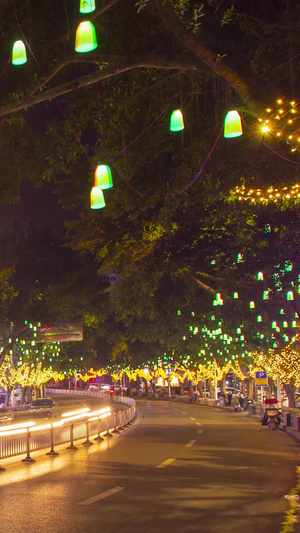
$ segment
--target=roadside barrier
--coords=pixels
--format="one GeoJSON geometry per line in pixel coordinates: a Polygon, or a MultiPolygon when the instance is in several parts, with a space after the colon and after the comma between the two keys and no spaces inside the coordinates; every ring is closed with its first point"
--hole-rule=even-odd
{"type": "MultiPolygon", "coordinates": [[[[88,445],[92,445],[91,438],[98,441],[107,436],[112,437],[114,431],[119,433],[121,429],[131,423],[136,415],[136,406],[135,402],[132,398],[122,397],[115,397],[115,404],[120,403],[127,405],[128,408],[118,412],[112,413],[110,407],[100,408],[94,411],[86,410],[81,410],[65,415],[65,418],[55,421],[38,425],[34,421],[23,424],[13,424],[0,427],[0,459],[4,459],[20,455],[26,455],[22,462],[35,462],[30,453],[40,450],[50,448],[47,455],[54,456],[59,455],[55,448],[56,446],[69,443],[68,450],[77,449],[73,442],[85,439],[83,444],[88,445]]],[[[46,391],[52,394],[56,393],[68,395],[92,396],[101,399],[110,400],[110,394],[87,391],[87,394],[82,394],[83,391],[48,389],[46,391]]],[[[0,466],[0,471],[5,469],[0,466]]]]}

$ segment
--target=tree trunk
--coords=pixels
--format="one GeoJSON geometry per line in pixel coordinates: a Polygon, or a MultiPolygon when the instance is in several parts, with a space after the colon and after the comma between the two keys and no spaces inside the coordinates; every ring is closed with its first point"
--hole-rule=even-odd
{"type": "Polygon", "coordinates": [[[288,399],[288,406],[291,408],[295,408],[295,388],[294,383],[291,379],[291,382],[288,384],[284,384],[284,388],[286,392],[288,399]]]}
{"type": "Polygon", "coordinates": [[[197,386],[197,388],[199,392],[201,398],[205,397],[204,396],[204,392],[202,382],[200,381],[197,386]]]}
{"type": "Polygon", "coordinates": [[[248,381],[248,398],[253,400],[256,399],[255,396],[254,391],[255,393],[254,386],[254,378],[249,378],[248,381]]]}
{"type": "Polygon", "coordinates": [[[148,384],[147,380],[144,378],[142,378],[142,380],[145,386],[145,394],[147,397],[149,393],[148,384]]]}

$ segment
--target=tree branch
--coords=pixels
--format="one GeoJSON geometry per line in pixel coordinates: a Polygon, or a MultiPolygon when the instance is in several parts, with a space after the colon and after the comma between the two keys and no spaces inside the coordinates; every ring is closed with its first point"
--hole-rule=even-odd
{"type": "MultiPolygon", "coordinates": [[[[99,56],[95,55],[95,62],[99,62],[108,63],[107,67],[58,86],[44,91],[34,96],[27,97],[0,108],[0,117],[6,116],[21,110],[55,98],[81,88],[90,86],[98,82],[131,70],[139,68],[148,68],[168,70],[199,70],[201,63],[189,54],[174,56],[154,56],[150,55],[140,56],[124,56],[126,57],[113,56],[114,62],[109,64],[107,60],[111,60],[112,56],[99,56]]],[[[75,61],[71,59],[60,64],[60,67],[56,67],[53,76],[60,70],[75,61]]],[[[49,75],[47,79],[52,78],[49,75]]]]}
{"type": "Polygon", "coordinates": [[[267,85],[253,71],[247,58],[242,56],[238,51],[230,45],[230,41],[225,34],[224,30],[210,8],[204,4],[204,15],[203,22],[199,29],[197,36],[187,29],[179,20],[172,9],[166,4],[165,0],[155,0],[155,6],[161,18],[171,32],[175,34],[182,43],[209,67],[209,69],[224,79],[234,88],[241,98],[249,107],[254,109],[265,103],[266,97],[270,98],[271,89],[266,90],[267,85]]]}

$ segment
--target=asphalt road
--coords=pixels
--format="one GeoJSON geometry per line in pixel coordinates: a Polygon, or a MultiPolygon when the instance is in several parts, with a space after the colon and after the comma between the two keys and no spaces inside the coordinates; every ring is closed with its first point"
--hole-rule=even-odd
{"type": "Polygon", "coordinates": [[[50,531],[54,533],[88,532],[93,533],[145,533],[279,533],[289,503],[284,497],[296,483],[295,467],[298,463],[299,445],[281,431],[272,431],[240,413],[225,412],[214,408],[160,401],[139,401],[137,421],[119,435],[88,447],[81,445],[74,451],[62,449],[57,457],[39,455],[35,464],[14,463],[8,466],[6,471],[0,474],[0,501],[1,533],[42,533],[50,531]]]}

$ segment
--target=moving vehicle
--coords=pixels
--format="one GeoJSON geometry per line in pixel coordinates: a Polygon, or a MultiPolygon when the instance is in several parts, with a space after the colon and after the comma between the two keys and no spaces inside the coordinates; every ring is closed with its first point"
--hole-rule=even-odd
{"type": "Polygon", "coordinates": [[[53,418],[53,417],[57,416],[57,408],[55,403],[53,399],[47,398],[39,399],[34,400],[30,406],[29,411],[33,414],[37,416],[45,417],[49,417],[53,418]]]}
{"type": "Polygon", "coordinates": [[[0,409],[0,424],[5,424],[10,422],[13,421],[14,417],[13,412],[8,409],[8,408],[3,407],[1,408],[0,409]]]}
{"type": "Polygon", "coordinates": [[[263,417],[261,421],[262,425],[266,425],[270,428],[268,429],[276,430],[279,426],[281,422],[281,414],[282,414],[277,404],[278,402],[276,398],[272,398],[270,399],[266,399],[264,402],[266,406],[266,409],[263,417]]]}

